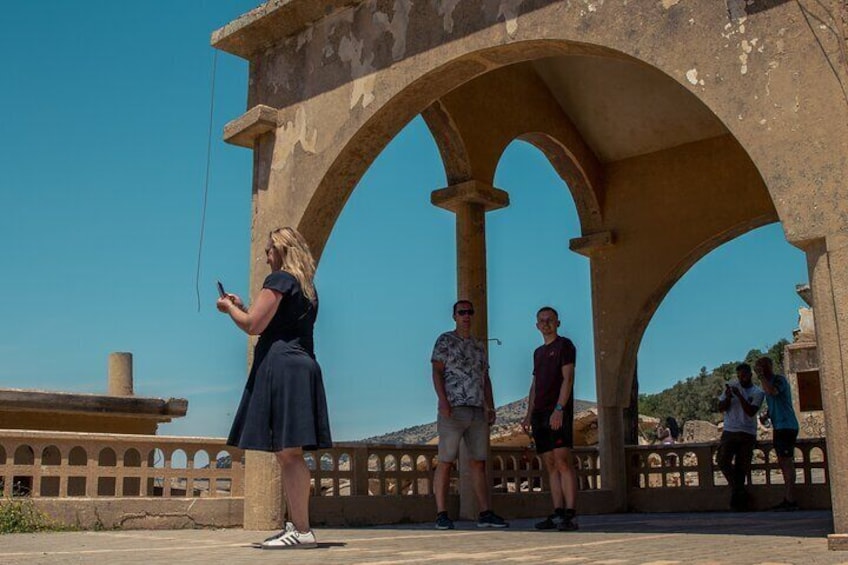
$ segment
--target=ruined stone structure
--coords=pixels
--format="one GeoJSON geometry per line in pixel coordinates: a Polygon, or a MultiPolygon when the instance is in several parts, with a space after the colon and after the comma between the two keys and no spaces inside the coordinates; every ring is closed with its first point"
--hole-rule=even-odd
{"type": "MultiPolygon", "coordinates": [[[[264,276],[263,247],[268,230],[279,225],[297,225],[319,256],[351,191],[380,151],[415,115],[423,115],[439,147],[450,186],[433,192],[432,203],[456,212],[458,293],[478,305],[477,333],[486,338],[485,213],[509,205],[508,193],[491,185],[503,149],[516,138],[532,143],[545,153],[569,187],[580,217],[582,236],[570,242],[571,249],[589,257],[591,264],[602,485],[610,492],[608,512],[626,509],[626,482],[622,411],[628,403],[640,339],[655,310],[674,283],[707,252],[756,227],[780,221],[787,240],[806,252],[814,301],[823,403],[830,438],[848,434],[848,190],[848,115],[843,4],[835,0],[415,0],[273,0],[214,33],[212,45],[250,61],[247,110],[225,128],[225,140],[254,151],[252,252],[254,284],[264,276]]],[[[270,457],[247,455],[245,527],[259,528],[279,525],[279,481],[270,457]]],[[[835,532],[848,534],[848,447],[828,444],[835,532]]]]}
{"type": "Polygon", "coordinates": [[[826,429],[824,419],[821,381],[816,340],[815,324],[809,285],[798,285],[797,292],[806,302],[808,307],[799,308],[799,328],[794,332],[794,341],[784,348],[784,367],[787,378],[791,386],[794,408],[800,423],[799,437],[810,438],[825,437],[826,429]]]}
{"type": "Polygon", "coordinates": [[[159,425],[186,416],[188,405],[187,399],[166,399],[134,396],[133,385],[132,354],[123,352],[109,354],[108,394],[91,394],[13,389],[0,389],[0,429],[98,433],[155,434],[159,425]]]}

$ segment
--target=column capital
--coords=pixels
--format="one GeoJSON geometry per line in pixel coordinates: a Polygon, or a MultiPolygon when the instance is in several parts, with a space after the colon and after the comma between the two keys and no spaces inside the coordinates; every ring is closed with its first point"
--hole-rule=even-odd
{"type": "Polygon", "coordinates": [[[433,191],[431,195],[431,203],[435,206],[455,212],[462,203],[474,203],[483,205],[484,211],[490,211],[509,206],[509,196],[507,192],[480,181],[470,180],[433,191]]]}

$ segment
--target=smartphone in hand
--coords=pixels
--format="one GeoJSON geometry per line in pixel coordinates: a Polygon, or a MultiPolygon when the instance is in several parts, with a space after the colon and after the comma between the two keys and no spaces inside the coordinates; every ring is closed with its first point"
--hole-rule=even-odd
{"type": "Polygon", "coordinates": [[[222,298],[226,296],[226,293],[224,288],[221,282],[217,280],[217,287],[219,295],[222,298]]]}

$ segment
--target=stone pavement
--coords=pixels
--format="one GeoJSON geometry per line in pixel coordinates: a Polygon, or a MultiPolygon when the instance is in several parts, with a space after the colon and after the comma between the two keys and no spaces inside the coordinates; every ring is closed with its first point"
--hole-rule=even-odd
{"type": "Polygon", "coordinates": [[[251,542],[265,538],[267,533],[238,530],[195,530],[76,532],[0,535],[0,564],[144,564],[165,563],[194,564],[290,563],[305,564],[430,564],[547,563],[588,565],[757,564],[848,564],[848,552],[828,552],[826,535],[833,530],[830,512],[806,512],[768,513],[629,514],[580,517],[580,532],[532,532],[532,520],[516,520],[508,530],[478,530],[473,522],[459,522],[457,531],[435,531],[431,524],[342,529],[317,529],[320,547],[313,550],[264,551],[250,547],[251,542]]]}

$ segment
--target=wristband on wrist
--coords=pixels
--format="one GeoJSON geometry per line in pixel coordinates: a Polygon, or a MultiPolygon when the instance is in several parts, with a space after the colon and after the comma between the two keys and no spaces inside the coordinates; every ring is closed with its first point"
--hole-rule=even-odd
{"type": "Polygon", "coordinates": [[[555,411],[562,412],[564,407],[563,406],[562,404],[558,403],[557,403],[554,408],[555,411]]]}

